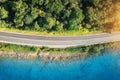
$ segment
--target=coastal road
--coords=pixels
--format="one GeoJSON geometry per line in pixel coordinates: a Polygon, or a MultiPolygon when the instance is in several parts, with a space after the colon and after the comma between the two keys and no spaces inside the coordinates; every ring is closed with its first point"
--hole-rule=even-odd
{"type": "Polygon", "coordinates": [[[36,46],[44,47],[57,48],[63,48],[77,46],[84,46],[98,44],[112,42],[116,41],[120,41],[120,32],[106,33],[91,34],[78,36],[59,36],[61,37],[55,36],[44,36],[36,35],[28,34],[16,33],[8,32],[0,31],[0,42],[8,43],[17,44],[23,45],[36,46]]]}

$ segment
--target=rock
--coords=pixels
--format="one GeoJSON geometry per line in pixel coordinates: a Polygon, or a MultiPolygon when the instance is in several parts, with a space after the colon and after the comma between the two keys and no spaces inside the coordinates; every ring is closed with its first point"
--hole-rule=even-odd
{"type": "Polygon", "coordinates": [[[53,59],[59,61],[60,60],[60,56],[57,56],[53,59]]]}

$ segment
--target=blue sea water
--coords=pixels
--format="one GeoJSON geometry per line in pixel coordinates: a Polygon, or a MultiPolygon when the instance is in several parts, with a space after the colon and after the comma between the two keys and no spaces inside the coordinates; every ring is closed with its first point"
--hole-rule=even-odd
{"type": "Polygon", "coordinates": [[[0,58],[0,80],[120,80],[120,54],[114,53],[110,53],[112,54],[104,54],[99,56],[95,56],[90,58],[84,59],[75,60],[67,61],[44,61],[39,59],[33,60],[18,60],[14,58],[0,58]]]}

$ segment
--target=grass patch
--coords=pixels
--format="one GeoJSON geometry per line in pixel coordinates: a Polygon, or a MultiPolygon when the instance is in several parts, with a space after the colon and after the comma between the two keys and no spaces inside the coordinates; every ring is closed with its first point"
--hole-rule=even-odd
{"type": "Polygon", "coordinates": [[[0,50],[2,51],[6,51],[19,52],[27,53],[32,52],[36,52],[37,51],[37,47],[29,46],[18,45],[14,44],[0,43],[0,50]]]}
{"type": "Polygon", "coordinates": [[[76,54],[85,53],[89,53],[91,55],[96,54],[97,55],[104,51],[104,50],[108,49],[112,50],[111,49],[115,50],[116,49],[120,49],[120,42],[110,42],[112,43],[101,44],[86,46],[79,46],[75,47],[63,48],[65,49],[61,48],[63,49],[58,48],[54,48],[42,47],[26,46],[13,44],[1,43],[0,44],[0,50],[5,51],[21,52],[25,53],[34,52],[32,53],[43,52],[48,52],[52,54],[60,54],[58,53],[67,54],[76,54]]]}
{"type": "Polygon", "coordinates": [[[64,31],[59,32],[55,31],[49,32],[45,31],[39,32],[41,31],[37,32],[39,31],[25,30],[21,30],[13,28],[8,28],[0,27],[0,31],[13,32],[21,33],[28,34],[42,35],[51,36],[73,36],[82,35],[89,34],[102,33],[102,31],[97,31],[95,30],[91,31],[86,30],[88,29],[78,30],[64,31]]]}

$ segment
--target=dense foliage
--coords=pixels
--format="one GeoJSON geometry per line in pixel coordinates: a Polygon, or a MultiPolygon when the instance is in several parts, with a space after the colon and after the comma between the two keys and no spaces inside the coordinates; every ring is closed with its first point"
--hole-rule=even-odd
{"type": "Polygon", "coordinates": [[[120,18],[116,17],[119,15],[120,7],[119,0],[0,0],[0,27],[17,28],[17,29],[26,30],[45,31],[58,31],[75,30],[79,30],[83,29],[94,30],[98,29],[99,30],[110,30],[114,28],[118,30],[119,29],[120,19],[120,18]]]}

